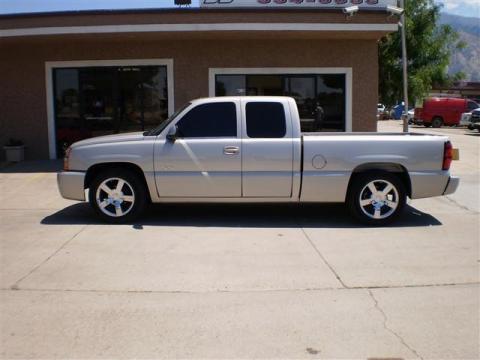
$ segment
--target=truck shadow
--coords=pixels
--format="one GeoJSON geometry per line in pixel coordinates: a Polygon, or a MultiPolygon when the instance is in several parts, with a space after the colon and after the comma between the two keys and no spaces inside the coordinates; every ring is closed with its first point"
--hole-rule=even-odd
{"type": "Polygon", "coordinates": [[[30,161],[24,161],[17,163],[9,163],[3,164],[3,168],[0,168],[0,173],[57,173],[62,170],[63,164],[63,160],[34,160],[30,161]]]}
{"type": "MultiPolygon", "coordinates": [[[[131,224],[135,229],[140,229],[144,226],[180,226],[203,227],[220,227],[271,228],[362,228],[366,227],[351,218],[342,204],[325,204],[321,205],[311,204],[292,205],[288,204],[233,204],[157,204],[151,206],[142,218],[131,224]]],[[[68,207],[42,219],[41,224],[48,225],[106,225],[97,218],[93,211],[87,203],[79,203],[68,207]]],[[[403,215],[388,227],[414,227],[437,226],[442,224],[439,220],[408,205],[403,215]]]]}

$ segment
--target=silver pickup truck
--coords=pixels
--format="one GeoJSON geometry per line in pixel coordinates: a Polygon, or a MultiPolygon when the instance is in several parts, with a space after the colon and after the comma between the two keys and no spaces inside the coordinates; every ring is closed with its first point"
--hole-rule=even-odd
{"type": "Polygon", "coordinates": [[[413,199],[445,195],[455,192],[459,183],[459,178],[450,176],[449,169],[452,158],[452,146],[446,137],[433,135],[368,133],[302,133],[298,110],[294,99],[286,97],[223,97],[193,100],[152,131],[99,137],[77,142],[66,151],[64,171],[58,174],[58,185],[63,198],[85,201],[87,199],[98,215],[107,221],[116,223],[129,222],[141,214],[148,203],[177,202],[230,202],[234,203],[339,202],[346,203],[350,211],[359,220],[370,225],[383,225],[398,217],[405,205],[407,196],[413,199]]]}

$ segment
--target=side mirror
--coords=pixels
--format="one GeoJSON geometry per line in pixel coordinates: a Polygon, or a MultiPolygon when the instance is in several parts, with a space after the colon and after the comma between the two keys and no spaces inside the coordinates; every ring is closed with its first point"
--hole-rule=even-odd
{"type": "Polygon", "coordinates": [[[177,125],[173,126],[169,129],[167,134],[166,137],[167,140],[173,142],[177,139],[177,125]]]}

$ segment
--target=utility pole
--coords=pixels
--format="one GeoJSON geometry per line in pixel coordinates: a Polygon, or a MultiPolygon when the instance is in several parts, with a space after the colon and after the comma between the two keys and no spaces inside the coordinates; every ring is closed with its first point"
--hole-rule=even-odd
{"type": "Polygon", "coordinates": [[[402,50],[402,55],[403,77],[403,87],[404,103],[403,126],[403,132],[407,133],[409,132],[408,115],[409,106],[408,97],[408,62],[406,40],[406,17],[405,0],[400,0],[400,6],[403,10],[400,19],[401,34],[402,50]]]}

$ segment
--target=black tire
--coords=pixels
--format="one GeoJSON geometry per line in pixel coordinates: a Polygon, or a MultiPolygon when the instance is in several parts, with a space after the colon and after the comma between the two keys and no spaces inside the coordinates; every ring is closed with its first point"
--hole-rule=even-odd
{"type": "Polygon", "coordinates": [[[406,192],[404,184],[399,177],[392,173],[376,171],[371,172],[356,174],[352,179],[348,193],[346,203],[351,215],[363,224],[374,226],[381,226],[389,224],[397,218],[402,212],[406,203],[406,192]],[[378,197],[376,199],[377,194],[373,194],[368,185],[373,183],[378,192],[378,197]],[[392,190],[388,191],[386,195],[379,194],[389,185],[392,185],[392,190]],[[386,200],[392,204],[396,204],[395,208],[385,204],[386,200]],[[371,202],[362,206],[361,201],[371,202]],[[377,216],[377,207],[380,210],[377,216]]]}
{"type": "Polygon", "coordinates": [[[139,217],[145,209],[147,202],[147,192],[143,181],[133,172],[128,170],[117,168],[113,168],[101,172],[94,178],[90,186],[89,193],[89,202],[96,213],[102,220],[111,223],[130,223],[139,217]],[[106,191],[98,188],[103,185],[107,188],[114,191],[109,195],[106,191]],[[101,209],[100,203],[104,204],[108,204],[101,209]],[[117,214],[117,207],[121,209],[117,214]],[[120,180],[125,182],[122,186],[120,180]],[[98,192],[99,199],[97,202],[97,193],[98,192]],[[117,190],[120,183],[121,189],[117,190]],[[119,215],[121,211],[124,215],[119,215]]]}
{"type": "Polygon", "coordinates": [[[434,117],[431,124],[433,128],[440,128],[443,124],[443,119],[440,117],[434,117]]]}
{"type": "Polygon", "coordinates": [[[468,124],[468,126],[467,126],[469,130],[474,130],[474,128],[472,124],[468,124]]]}

